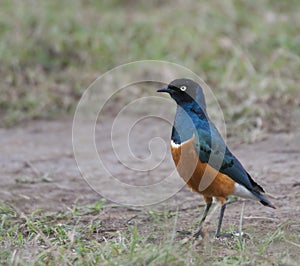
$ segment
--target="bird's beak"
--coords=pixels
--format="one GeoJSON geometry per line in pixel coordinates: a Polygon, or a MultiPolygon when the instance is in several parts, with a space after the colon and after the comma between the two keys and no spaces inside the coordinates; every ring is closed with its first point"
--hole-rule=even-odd
{"type": "Polygon", "coordinates": [[[162,88],[157,90],[157,92],[165,92],[170,93],[170,92],[169,88],[165,87],[167,88],[162,88]]]}

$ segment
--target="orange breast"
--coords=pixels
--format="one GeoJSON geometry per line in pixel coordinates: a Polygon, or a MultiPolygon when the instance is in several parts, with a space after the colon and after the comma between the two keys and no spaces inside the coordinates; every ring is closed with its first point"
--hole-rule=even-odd
{"type": "Polygon", "coordinates": [[[195,151],[194,144],[194,138],[192,138],[185,142],[180,145],[171,145],[171,150],[173,159],[177,168],[179,175],[185,180],[186,184],[190,187],[192,191],[195,191],[203,195],[206,201],[210,201],[213,196],[215,197],[223,203],[225,202],[227,196],[234,192],[234,187],[235,181],[234,181],[226,175],[223,174],[217,171],[213,168],[207,163],[202,163],[199,159],[198,153],[195,151]]]}

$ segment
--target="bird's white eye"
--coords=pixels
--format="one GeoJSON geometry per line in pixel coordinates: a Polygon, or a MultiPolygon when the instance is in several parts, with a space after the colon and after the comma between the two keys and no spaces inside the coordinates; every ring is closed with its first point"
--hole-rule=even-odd
{"type": "Polygon", "coordinates": [[[184,91],[188,88],[185,86],[181,86],[180,89],[182,91],[184,91]]]}

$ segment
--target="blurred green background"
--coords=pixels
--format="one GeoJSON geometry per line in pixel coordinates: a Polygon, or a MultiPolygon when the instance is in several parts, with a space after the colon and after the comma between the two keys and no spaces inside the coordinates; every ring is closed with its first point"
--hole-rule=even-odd
{"type": "Polygon", "coordinates": [[[96,77],[118,65],[136,60],[155,59],[171,61],[189,68],[199,75],[213,89],[224,111],[227,122],[232,124],[232,133],[236,132],[235,127],[242,128],[248,131],[263,124],[264,130],[281,131],[289,128],[289,109],[299,107],[300,39],[300,2],[296,0],[286,1],[265,0],[245,1],[232,0],[220,1],[186,1],[178,0],[172,1],[68,0],[36,1],[1,0],[0,31],[0,79],[0,126],[13,126],[22,121],[38,118],[56,119],[65,114],[72,114],[82,92],[96,77]]]}

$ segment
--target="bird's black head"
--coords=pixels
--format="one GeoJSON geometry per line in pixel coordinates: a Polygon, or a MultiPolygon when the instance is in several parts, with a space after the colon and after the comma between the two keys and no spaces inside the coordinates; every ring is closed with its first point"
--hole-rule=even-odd
{"type": "Polygon", "coordinates": [[[177,79],[171,82],[167,87],[159,89],[157,92],[165,92],[169,93],[172,98],[177,102],[177,104],[181,105],[185,103],[195,102],[199,104],[204,111],[206,108],[205,100],[203,92],[201,86],[192,80],[183,78],[181,79],[177,79]]]}

